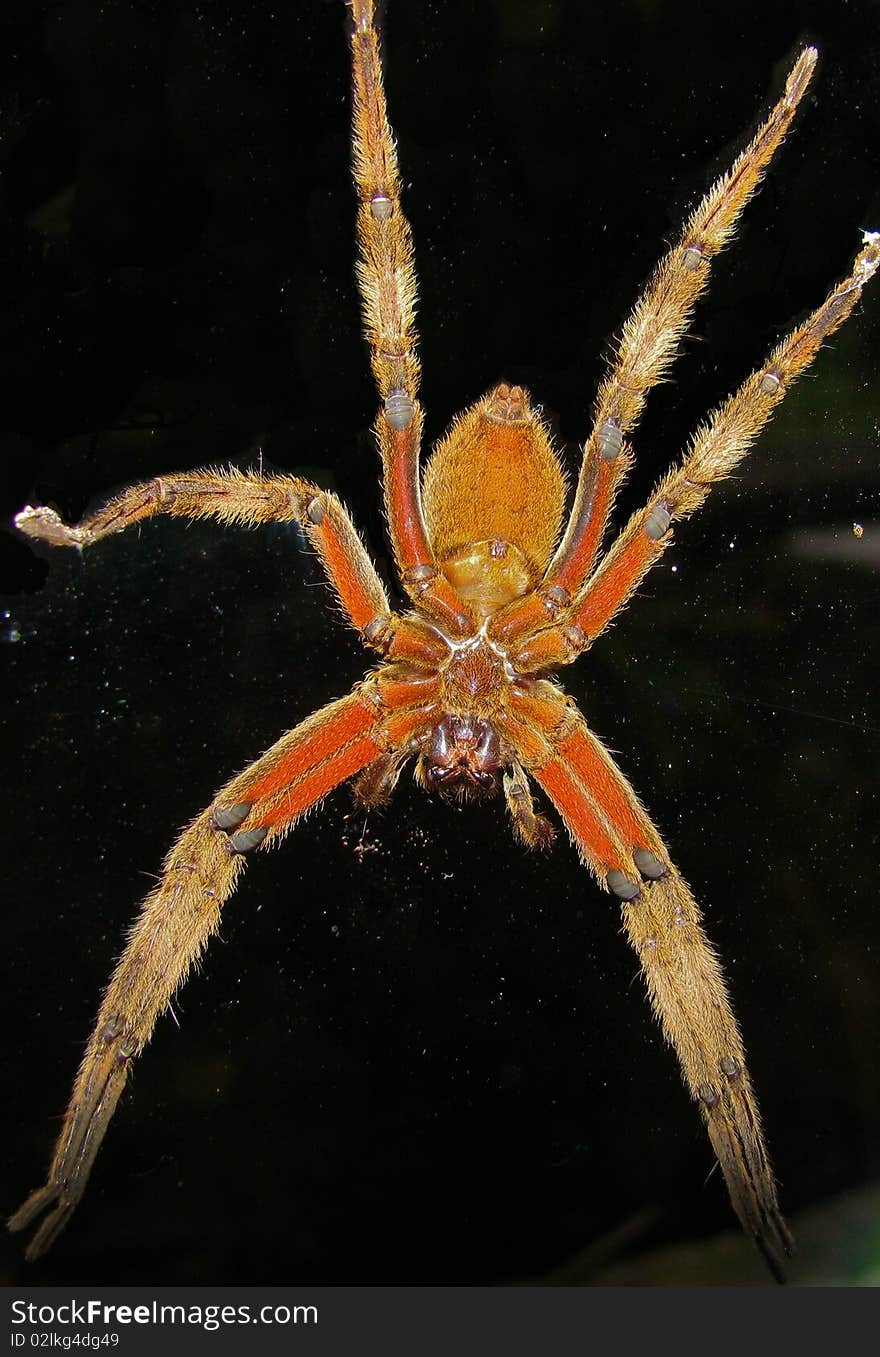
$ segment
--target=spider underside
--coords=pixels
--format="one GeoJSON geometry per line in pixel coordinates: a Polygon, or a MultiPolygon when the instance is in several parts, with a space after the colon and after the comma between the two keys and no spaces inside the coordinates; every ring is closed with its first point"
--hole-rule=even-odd
{"type": "Polygon", "coordinates": [[[415,319],[416,286],[409,226],[402,212],[396,153],[387,118],[373,0],[352,0],[353,171],[359,201],[357,277],[380,405],[375,428],[382,460],[385,505],[397,571],[411,608],[396,613],[347,513],[336,497],[298,478],[217,469],[164,476],[130,488],[78,525],[67,526],[50,507],[25,508],[15,520],[22,531],[51,545],[85,547],[157,513],[249,524],[292,520],[302,524],[347,617],[381,661],[351,693],[311,715],[223,788],[173,845],[111,979],[80,1068],[45,1184],[31,1195],[9,1222],[14,1231],[38,1223],[27,1252],[32,1259],[49,1248],[79,1201],[134,1059],[214,932],[249,852],[277,841],[319,800],[346,779],[367,806],[387,802],[408,760],[422,786],[445,795],[503,796],[516,837],[533,848],[549,844],[555,831],[534,805],[531,784],[537,784],[559,813],[583,862],[620,903],[625,934],[639,957],[651,1002],[702,1116],[742,1227],[755,1239],[777,1280],[793,1244],[780,1210],[741,1039],[717,958],[703,932],[699,908],[632,788],[552,674],[578,658],[609,625],[672,540],[671,525],[699,508],[713,484],[734,470],[792,382],[849,314],[880,261],[880,236],[867,232],[850,273],[707,420],[676,465],[603,554],[602,545],[616,491],[632,461],[629,442],[650,388],[665,376],[708,275],[791,123],[817,59],[813,48],[804,49],[790,72],[784,92],[749,144],[694,211],[635,303],[599,392],[571,509],[565,517],[566,481],[546,428],[523,388],[502,383],[458,417],[420,471],[421,417],[415,319]]]}

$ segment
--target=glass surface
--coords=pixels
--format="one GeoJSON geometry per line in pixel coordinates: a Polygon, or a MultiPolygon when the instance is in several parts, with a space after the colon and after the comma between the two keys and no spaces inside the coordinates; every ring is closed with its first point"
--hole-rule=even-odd
{"type": "MultiPolygon", "coordinates": [[[[736,1229],[710,1149],[653,1020],[615,912],[563,837],[541,857],[513,843],[500,800],[465,809],[422,794],[405,773],[391,809],[365,817],[341,788],[274,853],[254,857],[205,958],[140,1061],[75,1219],[44,1264],[24,1270],[18,1241],[6,1242],[7,1276],[34,1282],[513,1282],[558,1277],[589,1282],[623,1256],[736,1229]]],[[[386,577],[389,567],[369,424],[374,408],[353,283],[353,197],[348,179],[346,22],[341,5],[258,5],[214,7],[58,5],[44,18],[22,5],[4,148],[7,513],[37,499],[75,518],[123,484],[164,472],[231,462],[309,476],[343,495],[386,577]]],[[[804,40],[823,49],[814,93],[715,277],[669,383],[652,395],[617,522],[641,502],[699,421],[848,270],[863,227],[879,228],[880,42],[872,3],[706,6],[561,0],[439,5],[388,4],[389,93],[416,240],[428,437],[500,378],[525,383],[552,422],[572,476],[605,355],[641,284],[696,198],[739,149],[804,40]]],[[[875,1182],[880,1128],[877,861],[880,288],[877,284],[792,393],[736,478],[715,490],[611,632],[563,678],[642,795],[701,904],[729,977],[790,1218],[875,1182]]],[[[342,623],[296,528],[238,530],[158,520],[84,554],[35,552],[11,533],[3,537],[6,803],[4,823],[7,1088],[3,1199],[10,1207],[40,1180],[85,1038],[125,930],[175,834],[227,778],[319,705],[348,690],[371,661],[342,623]]],[[[844,1233],[834,1265],[857,1281],[873,1244],[865,1226],[844,1233]]],[[[760,1264],[738,1239],[717,1280],[763,1281],[760,1264]]],[[[832,1204],[829,1224],[809,1226],[805,1252],[842,1237],[832,1204]]],[[[703,1279],[692,1254],[667,1281],[703,1279]]]]}

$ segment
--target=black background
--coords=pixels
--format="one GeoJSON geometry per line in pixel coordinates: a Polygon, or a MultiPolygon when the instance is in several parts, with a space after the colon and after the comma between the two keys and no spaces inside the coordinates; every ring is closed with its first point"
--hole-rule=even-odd
{"type": "MultiPolygon", "coordinates": [[[[391,811],[364,821],[343,788],[274,855],[256,858],[224,916],[223,932],[140,1062],[75,1221],[45,1263],[24,1269],[12,1240],[3,1275],[33,1282],[473,1283],[540,1279],[587,1246],[611,1258],[618,1229],[640,1248],[729,1229],[732,1217],[708,1145],[650,1015],[614,913],[563,840],[539,858],[512,843],[500,803],[458,810],[418,792],[405,776],[391,811]]],[[[51,502],[73,519],[127,481],[209,463],[259,464],[310,476],[341,491],[383,572],[389,569],[369,426],[374,406],[353,283],[353,200],[348,173],[346,16],[340,3],[25,5],[1,52],[5,521],[24,502],[51,502]]],[[[572,471],[609,344],[658,255],[700,193],[746,140],[804,40],[821,47],[820,68],[795,130],[715,277],[671,382],[652,396],[622,513],[639,503],[698,421],[847,270],[863,227],[879,227],[880,9],[875,3],[719,4],[396,0],[385,19],[388,84],[416,240],[428,437],[500,377],[525,383],[545,408],[572,471]]],[[[564,678],[647,802],[701,902],[730,977],[789,1213],[871,1181],[878,1171],[877,794],[878,354],[880,291],[876,286],[780,411],[742,471],[688,524],[615,629],[564,678]]],[[[10,531],[1,537],[7,779],[4,837],[7,1105],[2,1201],[10,1210],[40,1179],[96,1001],[131,916],[176,831],[232,772],[361,675],[365,654],[335,616],[318,570],[290,527],[252,533],[158,521],[83,556],[34,552],[10,531]]]]}

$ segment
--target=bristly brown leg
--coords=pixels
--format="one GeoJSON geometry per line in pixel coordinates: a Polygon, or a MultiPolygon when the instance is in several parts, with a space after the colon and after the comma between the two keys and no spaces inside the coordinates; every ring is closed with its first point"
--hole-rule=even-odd
{"type": "Polygon", "coordinates": [[[865,286],[880,266],[880,233],[868,232],[849,276],[839,283],[820,306],[771,352],[766,361],[721,405],[695,435],[680,466],[671,470],[656,488],[645,509],[634,515],[573,607],[570,621],[592,640],[604,629],[672,540],[669,525],[687,517],[702,505],[712,486],[729,475],[749,451],[755,439],[800,373],[812,362],[823,342],[849,317],[865,286]]]}
{"type": "Polygon", "coordinates": [[[410,226],[400,206],[401,185],[394,142],[388,119],[373,0],[350,0],[353,25],[351,37],[353,93],[353,171],[359,200],[357,277],[363,302],[365,334],[371,350],[371,365],[382,402],[376,425],[384,473],[384,495],[390,535],[401,580],[410,597],[456,635],[468,634],[475,624],[471,611],[438,569],[422,513],[419,477],[419,457],[423,416],[417,397],[420,376],[415,325],[417,291],[410,226]]]}
{"type": "Polygon", "coordinates": [[[703,503],[713,485],[729,475],[750,450],[752,444],[797,376],[811,363],[825,339],[840,327],[852,312],[866,284],[880,267],[880,232],[864,232],[863,245],[850,274],[833,289],[822,305],[774,349],[767,359],[697,432],[680,466],[672,469],[656,488],[645,507],[632,516],[579,596],[563,611],[557,623],[524,638],[510,660],[523,674],[570,663],[604,631],[672,540],[670,525],[690,515],[703,503]]]}
{"type": "Polygon", "coordinates": [[[299,522],[319,556],[347,616],[369,645],[392,630],[392,614],[387,594],[347,512],[335,496],[310,483],[293,477],[267,477],[230,469],[169,474],[128,488],[77,525],[66,525],[52,508],[27,506],[15,518],[16,527],[31,538],[56,546],[84,548],[158,514],[189,518],[217,518],[220,522],[251,527],[268,522],[299,522]]]}
{"type": "Polygon", "coordinates": [[[387,712],[373,685],[369,683],[310,717],[220,791],[213,803],[186,828],[166,858],[159,883],[146,899],[105,994],[73,1090],[45,1185],[31,1195],[8,1222],[12,1230],[24,1230],[49,1210],[30,1243],[26,1257],[37,1258],[49,1248],[81,1199],[97,1154],[135,1058],[148,1043],[157,1021],[219,927],[221,908],[235,888],[243,863],[242,854],[282,837],[303,813],[341,782],[383,755],[389,743],[402,739],[425,722],[424,712],[387,712]]]}
{"type": "Polygon", "coordinates": [[[582,715],[550,683],[539,683],[516,704],[518,715],[505,724],[505,737],[559,811],[583,860],[619,899],[626,934],[640,961],[654,1011],[677,1055],[686,1084],[703,1117],[736,1212],[747,1234],[754,1239],[777,1280],[783,1280],[782,1258],[792,1252],[792,1240],[781,1215],[757,1106],[746,1069],[744,1049],[718,958],[702,929],[700,911],[689,889],[670,860],[667,848],[628,782],[597,738],[590,732],[582,715]]]}
{"type": "Polygon", "coordinates": [[[737,1215],[747,1235],[754,1239],[777,1281],[784,1281],[783,1258],[793,1253],[793,1241],[780,1212],[774,1178],[762,1131],[757,1104],[745,1065],[745,1053],[718,958],[702,930],[700,911],[686,883],[671,864],[667,876],[645,884],[637,900],[621,905],[626,936],[639,957],[654,1012],[677,1055],[687,1087],[700,1110],[737,1215]]]}
{"type": "Polygon", "coordinates": [[[585,448],[575,501],[567,530],[545,577],[545,582],[575,593],[593,567],[618,486],[630,463],[624,439],[640,417],[648,391],[665,376],[697,301],[709,281],[710,261],[730,240],[740,216],[790,126],[818,58],[815,48],[804,48],[788,77],[784,94],[758,132],[727,173],[719,179],[687,221],[677,242],[662,260],[624,327],[613,367],[600,388],[595,407],[593,430],[585,448]]]}

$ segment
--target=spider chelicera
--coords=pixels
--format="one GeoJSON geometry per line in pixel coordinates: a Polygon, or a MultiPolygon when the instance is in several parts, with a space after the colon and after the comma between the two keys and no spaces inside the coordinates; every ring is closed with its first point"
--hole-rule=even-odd
{"type": "Polygon", "coordinates": [[[83,548],[157,513],[250,525],[292,520],[302,525],[349,620],[382,661],[353,692],[312,715],[228,784],[180,836],[144,906],[108,988],[82,1063],[47,1178],[11,1219],[11,1229],[38,1224],[27,1253],[35,1258],[49,1247],[77,1205],[132,1064],[212,934],[249,853],[278,839],[331,790],[350,778],[363,805],[383,805],[408,761],[425,788],[462,796],[503,794],[514,832],[529,847],[548,845],[554,830],[533,802],[532,783],[555,805],[584,863],[621,904],[624,930],[642,965],[652,1005],[679,1059],[687,1086],[702,1115],[737,1214],[778,1278],[792,1242],[781,1215],[741,1041],[717,958],[702,931],[699,908],[631,787],[551,674],[578,658],[607,627],[671,542],[671,525],[699,508],[713,484],[730,473],[825,338],[848,317],[880,260],[880,236],[867,232],[851,272],[710,417],[686,452],[603,555],[602,542],[615,494],[631,462],[628,441],[650,389],[664,376],[719,253],[790,125],[817,58],[811,47],[799,54],[781,98],[744,151],[692,214],[635,305],[600,391],[571,510],[565,519],[565,479],[545,426],[523,388],[501,383],[457,419],[420,471],[421,414],[414,320],[416,287],[409,228],[401,210],[399,173],[387,118],[372,0],[351,0],[355,179],[359,201],[357,273],[380,408],[375,428],[383,463],[385,504],[397,571],[412,610],[397,614],[344,508],[334,496],[300,479],[218,470],[164,476],[127,490],[82,523],[68,527],[50,507],[26,508],[16,518],[22,532],[53,545],[83,548]]]}

